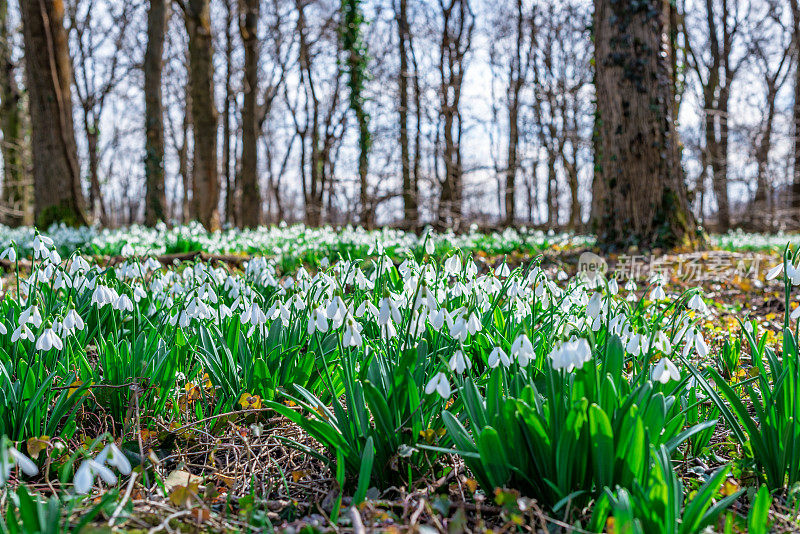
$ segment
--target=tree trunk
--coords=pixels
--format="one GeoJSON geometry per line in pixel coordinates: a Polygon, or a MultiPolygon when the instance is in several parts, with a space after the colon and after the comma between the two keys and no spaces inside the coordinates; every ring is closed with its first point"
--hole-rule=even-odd
{"type": "Polygon", "coordinates": [[[24,31],[26,76],[31,119],[34,184],[36,193],[34,211],[35,223],[44,229],[54,222],[62,222],[74,226],[88,224],[89,220],[85,210],[85,202],[81,186],[72,113],[71,88],[71,66],[66,32],[63,25],[64,8],[61,0],[22,0],[20,4],[24,31]]]}
{"type": "Polygon", "coordinates": [[[258,156],[257,152],[258,126],[257,110],[258,78],[258,42],[257,27],[260,11],[259,0],[240,0],[240,7],[243,11],[240,15],[240,31],[244,46],[244,55],[245,63],[244,68],[242,126],[242,151],[241,174],[242,197],[241,202],[242,211],[241,216],[241,224],[246,227],[256,227],[260,221],[261,202],[257,171],[258,156]]]}
{"type": "Polygon", "coordinates": [[[225,95],[223,107],[222,144],[222,172],[225,185],[225,222],[236,226],[238,222],[238,216],[235,206],[235,175],[231,172],[231,109],[235,99],[232,82],[233,72],[233,54],[234,46],[232,29],[234,14],[233,0],[225,0],[225,83],[225,95]]]}
{"type": "Polygon", "coordinates": [[[0,151],[3,161],[3,179],[2,200],[8,212],[3,215],[2,222],[10,226],[18,226],[24,223],[24,216],[26,211],[25,178],[23,154],[23,144],[22,123],[23,119],[22,96],[15,79],[15,67],[13,62],[11,46],[11,32],[9,26],[7,0],[0,0],[0,129],[3,135],[0,151]]]}
{"type": "Polygon", "coordinates": [[[194,143],[193,166],[193,193],[194,215],[209,230],[216,230],[221,226],[218,206],[220,193],[217,164],[217,133],[218,115],[214,98],[214,81],[213,48],[209,8],[209,0],[187,0],[186,5],[185,22],[189,40],[189,79],[191,98],[194,143]]]}
{"type": "Polygon", "coordinates": [[[399,137],[401,154],[402,193],[403,203],[404,225],[412,230],[416,228],[418,223],[418,202],[415,188],[412,179],[408,129],[409,94],[409,73],[408,50],[410,38],[410,31],[407,10],[407,0],[400,0],[396,15],[398,30],[398,47],[400,66],[398,79],[399,89],[399,137]]]}
{"type": "MultiPolygon", "coordinates": [[[[795,66],[794,93],[794,99],[792,111],[793,133],[794,142],[793,151],[793,171],[792,192],[790,200],[791,213],[795,219],[799,217],[800,211],[800,67],[795,66]]],[[[800,50],[800,2],[797,0],[791,0],[790,4],[792,13],[793,29],[793,39],[795,52],[800,50]]]]}
{"type": "Polygon", "coordinates": [[[165,141],[162,93],[163,54],[169,7],[165,0],[150,0],[148,14],[147,37],[147,45],[144,58],[145,126],[145,182],[146,186],[145,201],[145,225],[150,226],[167,219],[166,206],[164,158],[165,158],[165,141]]]}
{"type": "Polygon", "coordinates": [[[595,154],[595,166],[600,168],[605,191],[600,228],[600,240],[606,247],[622,247],[632,245],[643,247],[671,246],[696,242],[694,221],[688,206],[679,159],[677,134],[673,120],[673,104],[671,63],[666,49],[669,15],[668,3],[661,0],[647,0],[635,3],[595,0],[594,27],[595,48],[598,150],[595,154]]]}
{"type": "Polygon", "coordinates": [[[92,112],[88,110],[84,110],[84,116],[85,120],[84,125],[87,136],[87,147],[90,179],[89,200],[89,207],[91,211],[92,218],[100,221],[103,225],[107,224],[106,215],[100,187],[99,170],[99,133],[98,126],[94,120],[88,120],[87,118],[92,112]]]}

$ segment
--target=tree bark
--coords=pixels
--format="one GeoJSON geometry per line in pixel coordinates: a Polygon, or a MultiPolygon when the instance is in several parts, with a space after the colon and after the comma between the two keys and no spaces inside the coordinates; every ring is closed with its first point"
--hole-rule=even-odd
{"type": "Polygon", "coordinates": [[[217,163],[217,134],[218,114],[214,98],[214,81],[213,48],[209,7],[209,0],[188,0],[186,4],[185,23],[189,39],[189,80],[191,97],[194,146],[193,153],[193,195],[194,213],[201,224],[210,230],[220,229],[220,219],[218,207],[220,192],[217,163]]]}
{"type": "Polygon", "coordinates": [[[22,0],[20,4],[24,31],[26,74],[31,119],[34,184],[36,193],[34,209],[35,223],[44,228],[57,221],[74,226],[89,224],[89,220],[85,210],[85,202],[81,186],[72,112],[71,87],[71,66],[66,32],[63,25],[64,7],[61,0],[22,0]]]}
{"type": "Polygon", "coordinates": [[[240,0],[240,31],[244,47],[244,69],[242,123],[242,147],[241,180],[242,194],[241,205],[242,209],[241,218],[242,225],[246,227],[255,227],[260,223],[261,201],[257,172],[258,156],[257,152],[258,126],[257,108],[258,80],[258,22],[260,11],[259,0],[240,0]]]}
{"type": "Polygon", "coordinates": [[[399,0],[396,11],[396,16],[398,31],[398,49],[400,65],[398,78],[399,92],[399,137],[401,153],[402,194],[403,202],[404,225],[413,230],[418,226],[418,204],[416,188],[412,179],[408,127],[409,95],[409,71],[408,50],[410,38],[410,32],[407,9],[407,0],[399,0]]]}
{"type": "Polygon", "coordinates": [[[26,211],[25,178],[23,152],[23,122],[22,95],[15,79],[15,67],[12,56],[11,43],[11,32],[9,26],[7,0],[0,0],[0,130],[3,134],[2,144],[0,144],[0,154],[3,160],[3,179],[2,200],[8,212],[3,215],[2,221],[9,226],[18,226],[24,223],[24,216],[26,211]]]}
{"type": "Polygon", "coordinates": [[[164,160],[165,156],[165,138],[164,129],[162,77],[164,63],[163,58],[165,35],[167,24],[169,7],[166,0],[150,0],[147,30],[147,45],[144,58],[145,125],[145,181],[146,185],[145,208],[145,225],[150,226],[167,219],[166,205],[164,160]]]}
{"type": "Polygon", "coordinates": [[[696,243],[695,224],[688,206],[679,157],[677,133],[673,119],[673,87],[669,51],[662,49],[668,44],[669,4],[661,0],[647,0],[635,3],[595,0],[594,28],[596,79],[597,119],[596,131],[599,149],[595,154],[595,166],[600,168],[605,191],[600,228],[600,240],[606,247],[623,247],[631,245],[642,247],[665,247],[696,243]]]}
{"type": "MultiPolygon", "coordinates": [[[[795,66],[794,91],[794,99],[792,111],[793,133],[794,142],[793,145],[793,171],[792,192],[790,200],[791,213],[797,218],[800,213],[800,68],[795,66]]],[[[797,0],[791,0],[790,3],[792,13],[793,31],[793,42],[795,51],[800,50],[800,2],[797,0]]]]}
{"type": "Polygon", "coordinates": [[[239,216],[235,201],[236,195],[235,175],[231,168],[231,109],[235,101],[232,83],[233,71],[233,54],[234,48],[232,27],[234,16],[233,0],[225,0],[225,92],[222,133],[222,160],[223,177],[225,184],[225,222],[236,227],[239,222],[239,216]]]}

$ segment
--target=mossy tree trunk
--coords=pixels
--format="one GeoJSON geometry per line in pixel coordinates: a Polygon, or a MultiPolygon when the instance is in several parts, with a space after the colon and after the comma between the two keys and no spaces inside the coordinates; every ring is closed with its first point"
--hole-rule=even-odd
{"type": "Polygon", "coordinates": [[[594,29],[596,75],[595,79],[597,108],[595,135],[595,168],[598,173],[593,193],[599,194],[597,228],[600,240],[605,246],[614,248],[634,245],[645,248],[695,244],[697,240],[696,227],[688,202],[680,161],[679,147],[673,112],[674,94],[670,41],[668,37],[669,2],[665,0],[645,0],[634,2],[595,0],[594,29]]]}
{"type": "Polygon", "coordinates": [[[71,87],[72,75],[67,36],[64,26],[64,6],[62,0],[22,0],[20,6],[23,24],[25,51],[26,77],[31,120],[34,185],[36,191],[34,209],[35,224],[45,228],[56,221],[75,226],[88,224],[89,220],[85,210],[85,200],[81,186],[72,112],[71,87]]]}
{"type": "Polygon", "coordinates": [[[220,190],[217,162],[217,132],[218,114],[214,97],[214,81],[213,44],[209,0],[188,0],[185,4],[185,22],[189,40],[189,80],[194,141],[193,145],[192,188],[193,213],[208,230],[217,230],[220,226],[219,202],[220,190]]]}

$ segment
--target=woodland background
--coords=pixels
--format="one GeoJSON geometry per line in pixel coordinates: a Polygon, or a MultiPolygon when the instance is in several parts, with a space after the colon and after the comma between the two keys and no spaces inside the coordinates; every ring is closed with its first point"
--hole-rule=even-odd
{"type": "MultiPolygon", "coordinates": [[[[683,182],[686,208],[697,223],[720,232],[733,227],[770,231],[800,226],[800,0],[643,0],[621,9],[613,0],[131,0],[0,0],[0,126],[2,130],[2,219],[6,224],[97,223],[108,226],[198,219],[209,228],[286,222],[418,226],[428,223],[462,228],[472,223],[534,226],[598,231],[601,212],[615,214],[612,201],[601,207],[603,173],[600,155],[621,162],[609,147],[624,144],[625,127],[602,133],[612,120],[598,112],[603,76],[596,69],[600,52],[623,72],[618,92],[631,91],[634,100],[622,102],[623,125],[639,120],[644,128],[655,119],[628,115],[626,109],[652,110],[652,103],[635,104],[635,94],[655,90],[669,77],[669,95],[662,111],[677,139],[664,159],[677,158],[670,175],[683,182]],[[634,30],[656,21],[650,44],[634,30]],[[646,74],[648,65],[657,63],[658,75],[646,74]]],[[[614,194],[626,198],[651,189],[652,176],[666,171],[631,167],[634,185],[614,194]]]]}

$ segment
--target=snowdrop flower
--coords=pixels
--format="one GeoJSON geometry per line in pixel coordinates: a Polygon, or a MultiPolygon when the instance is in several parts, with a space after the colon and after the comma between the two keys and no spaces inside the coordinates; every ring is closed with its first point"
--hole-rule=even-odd
{"type": "Polygon", "coordinates": [[[703,300],[699,293],[695,293],[690,299],[687,305],[689,309],[695,310],[703,314],[707,314],[709,311],[707,306],[703,300]]]}
{"type": "Polygon", "coordinates": [[[429,320],[431,325],[435,331],[440,332],[444,324],[448,319],[448,315],[447,309],[441,308],[434,314],[429,315],[429,320]]]}
{"type": "Polygon", "coordinates": [[[308,334],[313,335],[317,331],[325,334],[328,330],[328,322],[327,317],[324,311],[317,307],[312,311],[310,319],[308,325],[308,334]]]}
{"type": "Polygon", "coordinates": [[[651,300],[658,301],[666,299],[666,294],[664,290],[662,285],[660,283],[655,285],[650,294],[651,300]]]}
{"type": "Polygon", "coordinates": [[[629,292],[631,292],[636,291],[637,287],[637,285],[634,280],[631,277],[626,283],[624,286],[624,289],[629,292]]]}
{"type": "Polygon", "coordinates": [[[36,349],[46,352],[53,348],[60,350],[64,349],[62,341],[55,332],[53,328],[46,328],[36,343],[36,349]]]}
{"type": "Polygon", "coordinates": [[[793,286],[794,285],[800,285],[800,270],[791,263],[788,263],[786,267],[786,273],[793,286]]]}
{"type": "Polygon", "coordinates": [[[617,282],[615,278],[612,278],[608,283],[608,291],[610,295],[617,295],[619,291],[619,287],[617,282]]]}
{"type": "Polygon", "coordinates": [[[11,263],[15,263],[17,260],[17,255],[16,248],[12,245],[3,251],[0,255],[0,259],[8,259],[11,263]]]}
{"type": "Polygon", "coordinates": [[[511,347],[511,355],[517,358],[520,365],[524,367],[528,365],[529,362],[535,358],[534,350],[530,341],[526,334],[523,333],[516,338],[511,347]]]}
{"type": "Polygon", "coordinates": [[[466,369],[471,369],[472,363],[470,359],[466,358],[462,350],[458,348],[451,357],[448,363],[450,369],[454,371],[459,374],[463,374],[466,369]]]}
{"type": "Polygon", "coordinates": [[[53,246],[53,240],[47,236],[43,236],[37,233],[33,240],[32,247],[36,258],[41,258],[49,256],[49,248],[53,246]]]}
{"type": "Polygon", "coordinates": [[[92,295],[91,304],[95,305],[101,308],[105,307],[106,305],[115,303],[118,297],[114,290],[102,284],[97,284],[92,295]]]}
{"type": "Polygon", "coordinates": [[[130,462],[123,452],[118,448],[116,444],[112,442],[107,445],[96,458],[96,461],[102,464],[106,463],[117,468],[122,474],[127,475],[131,473],[131,466],[130,462]]]}
{"type": "Polygon", "coordinates": [[[400,323],[402,319],[400,311],[394,300],[391,297],[387,296],[380,300],[378,323],[381,325],[386,325],[391,317],[396,323],[400,323]]]}
{"type": "Polygon", "coordinates": [[[25,310],[21,312],[18,321],[19,325],[27,324],[31,324],[37,328],[42,325],[42,318],[39,311],[38,307],[36,305],[32,305],[25,310]]]}
{"type": "Polygon", "coordinates": [[[490,368],[496,368],[501,362],[505,368],[509,367],[511,362],[507,354],[503,349],[499,347],[495,347],[491,352],[488,359],[487,363],[490,368]]]}
{"type": "Polygon", "coordinates": [[[433,255],[435,251],[435,246],[432,239],[428,234],[426,237],[425,248],[425,250],[428,255],[433,255]]]}
{"type": "Polygon", "coordinates": [[[38,473],[38,469],[35,463],[29,458],[14,447],[10,446],[5,450],[0,452],[0,487],[4,486],[10,476],[11,472],[15,465],[19,467],[22,472],[27,476],[34,476],[38,473]]]}
{"type": "Polygon", "coordinates": [[[672,350],[672,346],[667,336],[663,331],[659,330],[656,335],[655,348],[663,353],[670,353],[672,350]]]}
{"type": "Polygon", "coordinates": [[[798,320],[796,319],[800,318],[800,306],[798,306],[798,307],[794,309],[790,315],[790,319],[793,320],[798,320]]]}
{"type": "Polygon", "coordinates": [[[361,334],[362,326],[350,316],[346,320],[345,330],[343,334],[343,342],[344,346],[358,347],[362,345],[362,338],[361,334]]]}
{"type": "Polygon", "coordinates": [[[470,334],[474,335],[482,329],[482,325],[475,313],[471,313],[469,317],[466,326],[470,334]]]}
{"type": "Polygon", "coordinates": [[[110,485],[115,485],[118,479],[111,470],[100,462],[93,459],[85,459],[76,472],[73,481],[76,494],[88,494],[94,483],[95,476],[99,476],[104,482],[110,485]]]}
{"type": "Polygon", "coordinates": [[[772,280],[778,277],[783,271],[784,264],[782,260],[779,264],[772,268],[768,271],[765,277],[766,280],[772,280]]]}
{"type": "Polygon", "coordinates": [[[581,339],[572,338],[570,341],[564,342],[555,347],[549,355],[552,360],[552,364],[553,368],[558,370],[563,369],[569,372],[575,369],[580,369],[587,362],[591,359],[592,354],[591,349],[586,339],[580,338],[581,339]]]}
{"type": "Polygon", "coordinates": [[[461,262],[459,256],[456,254],[454,254],[444,261],[444,271],[446,275],[457,275],[461,270],[461,262]]]}
{"type": "Polygon", "coordinates": [[[660,359],[653,369],[651,374],[652,380],[665,384],[672,380],[680,380],[681,376],[679,371],[672,361],[669,358],[665,357],[660,359]]]}
{"type": "Polygon", "coordinates": [[[587,316],[593,319],[597,318],[600,314],[602,305],[601,295],[599,292],[594,294],[587,304],[586,311],[587,316]]]}
{"type": "Polygon", "coordinates": [[[507,264],[508,263],[503,262],[503,263],[496,268],[495,268],[494,272],[495,276],[502,278],[508,277],[510,274],[510,270],[507,264]]]}
{"type": "Polygon", "coordinates": [[[22,324],[12,333],[11,340],[12,342],[16,342],[21,339],[24,340],[33,341],[35,337],[33,333],[27,325],[28,324],[22,324]]]}
{"type": "Polygon", "coordinates": [[[130,298],[126,295],[122,294],[113,302],[112,307],[119,311],[126,311],[133,312],[133,304],[130,298]]]}
{"type": "Polygon", "coordinates": [[[451,394],[451,388],[446,376],[443,372],[439,372],[429,381],[425,388],[425,393],[429,395],[435,392],[439,394],[444,399],[448,399],[451,394]]]}

